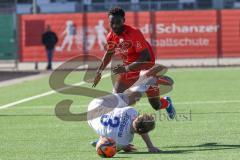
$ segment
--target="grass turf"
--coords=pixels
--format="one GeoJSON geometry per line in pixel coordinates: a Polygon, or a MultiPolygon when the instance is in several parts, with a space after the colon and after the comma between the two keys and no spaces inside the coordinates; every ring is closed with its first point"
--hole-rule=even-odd
{"type": "MultiPolygon", "coordinates": [[[[153,113],[156,117],[156,129],[150,133],[153,143],[164,151],[158,154],[149,154],[145,145],[138,135],[135,135],[134,142],[139,151],[135,153],[118,153],[114,158],[123,159],[145,159],[184,160],[188,159],[195,160],[203,160],[207,159],[216,160],[238,160],[240,155],[240,73],[240,68],[214,68],[196,69],[170,69],[167,74],[175,80],[174,90],[169,94],[173,99],[178,114],[175,120],[169,121],[165,116],[165,111],[155,112],[149,105],[145,97],[136,105],[137,109],[140,113],[153,113]]],[[[86,122],[65,122],[60,120],[55,116],[54,109],[56,104],[60,101],[66,99],[71,99],[74,101],[71,110],[76,113],[86,111],[87,105],[93,98],[73,95],[66,95],[58,93],[54,93],[44,97],[39,98],[4,109],[0,109],[0,160],[48,160],[99,159],[94,148],[90,146],[89,142],[97,138],[97,136],[86,122]]],[[[5,87],[0,87],[0,106],[26,98],[46,92],[51,90],[48,83],[48,77],[5,87]]],[[[97,89],[111,92],[112,88],[110,78],[103,78],[97,89]]],[[[66,81],[70,83],[76,83],[82,80],[83,74],[78,72],[70,75],[66,81]]],[[[91,87],[89,83],[82,86],[91,87]]]]}

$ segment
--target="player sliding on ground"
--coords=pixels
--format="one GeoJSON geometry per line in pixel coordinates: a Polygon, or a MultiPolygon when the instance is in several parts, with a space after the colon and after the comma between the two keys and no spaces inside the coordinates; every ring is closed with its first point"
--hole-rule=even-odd
{"type": "MultiPolygon", "coordinates": [[[[127,152],[131,152],[137,150],[131,143],[133,140],[134,134],[136,133],[140,135],[146,144],[149,152],[161,152],[158,148],[154,146],[148,134],[149,131],[153,130],[155,126],[155,122],[153,116],[145,114],[139,115],[135,108],[129,106],[136,103],[147,90],[151,87],[159,85],[157,83],[158,80],[155,75],[162,69],[160,66],[157,66],[147,71],[141,72],[140,77],[132,86],[123,93],[113,94],[98,98],[94,99],[88,106],[88,123],[95,131],[101,138],[108,137],[106,138],[111,138],[116,142],[118,150],[123,150],[127,152]]],[[[92,143],[93,146],[96,146],[97,141],[92,143]]],[[[168,85],[173,85],[170,81],[168,85]]]]}
{"type": "MultiPolygon", "coordinates": [[[[113,55],[120,56],[123,62],[123,65],[117,65],[113,68],[113,72],[118,75],[119,75],[116,81],[114,88],[116,93],[122,93],[131,86],[138,80],[140,71],[148,69],[154,66],[155,62],[155,57],[152,48],[139,30],[131,26],[124,24],[125,20],[125,13],[123,9],[117,7],[112,9],[108,13],[109,22],[112,30],[107,37],[107,42],[108,44],[106,48],[106,52],[102,61],[102,63],[98,69],[97,74],[94,81],[93,88],[97,85],[101,78],[101,73],[106,67],[112,59],[113,55]]],[[[175,110],[172,104],[170,97],[160,98],[160,92],[158,88],[154,88],[150,87],[146,92],[150,105],[156,110],[162,109],[166,109],[168,115],[172,120],[175,116],[175,110]]]]}

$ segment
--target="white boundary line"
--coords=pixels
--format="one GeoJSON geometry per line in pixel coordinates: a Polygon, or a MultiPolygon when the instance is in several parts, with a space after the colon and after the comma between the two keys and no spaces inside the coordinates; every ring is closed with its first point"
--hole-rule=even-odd
{"type": "MultiPolygon", "coordinates": [[[[50,91],[40,94],[26,98],[10,103],[0,106],[0,110],[3,109],[9,108],[17,105],[20,104],[33,100],[50,95],[57,93],[58,92],[53,90],[51,91],[50,91]]],[[[178,105],[182,105],[199,104],[213,104],[230,103],[240,103],[240,100],[221,100],[217,101],[197,101],[181,102],[175,102],[174,104],[178,105]]],[[[75,84],[72,85],[75,85],[80,86],[85,84],[87,83],[83,81],[75,84]]],[[[102,78],[105,78],[110,76],[112,74],[108,73],[104,75],[103,74],[102,78]]],[[[65,88],[61,88],[57,91],[60,91],[65,90],[71,88],[69,87],[63,87],[65,88]]],[[[141,103],[141,105],[150,105],[147,103],[141,103]]],[[[87,105],[83,105],[81,106],[86,106],[87,105]]],[[[81,105],[79,105],[80,108],[81,105]]]]}
{"type": "MultiPolygon", "coordinates": [[[[57,93],[58,92],[53,90],[51,91],[50,91],[40,94],[26,98],[25,98],[21,100],[10,103],[0,106],[0,110],[3,109],[9,108],[17,105],[20,104],[33,100],[43,97],[53,94],[57,93]]],[[[83,81],[75,84],[73,85],[77,85],[80,86],[85,84],[87,83],[83,81]]],[[[72,88],[70,87],[66,87],[58,89],[58,91],[66,90],[67,89],[72,88]]],[[[103,74],[102,78],[105,78],[110,76],[111,74],[109,73],[104,75],[103,74]]]]}
{"type": "MultiPolygon", "coordinates": [[[[215,104],[230,103],[240,103],[240,100],[218,100],[220,101],[214,100],[216,101],[195,101],[181,102],[174,102],[176,103],[172,102],[175,104],[179,105],[183,105],[198,104],[215,104]]],[[[148,103],[144,103],[142,104],[146,104],[148,103]]]]}

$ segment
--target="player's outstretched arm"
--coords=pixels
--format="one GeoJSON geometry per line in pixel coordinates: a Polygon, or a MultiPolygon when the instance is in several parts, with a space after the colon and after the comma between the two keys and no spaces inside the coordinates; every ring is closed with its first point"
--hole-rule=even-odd
{"type": "Polygon", "coordinates": [[[162,152],[161,151],[161,150],[154,146],[148,134],[149,133],[144,133],[146,134],[141,134],[142,139],[143,139],[146,144],[148,148],[148,151],[152,153],[162,152]]]}
{"type": "Polygon", "coordinates": [[[112,56],[114,53],[113,51],[107,51],[104,56],[102,60],[102,62],[98,69],[97,70],[97,71],[92,87],[96,87],[99,82],[101,79],[101,74],[103,70],[104,70],[111,60],[112,56]]]}
{"type": "Polygon", "coordinates": [[[137,151],[137,150],[133,144],[129,144],[125,146],[123,146],[119,149],[122,150],[125,152],[133,152],[137,151]]]}

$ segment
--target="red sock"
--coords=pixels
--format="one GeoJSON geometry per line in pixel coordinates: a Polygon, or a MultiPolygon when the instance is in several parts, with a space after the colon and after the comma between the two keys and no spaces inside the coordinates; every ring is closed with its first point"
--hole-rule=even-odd
{"type": "Polygon", "coordinates": [[[160,100],[161,104],[160,109],[165,109],[169,106],[169,102],[165,99],[164,98],[160,98],[160,100]]]}

